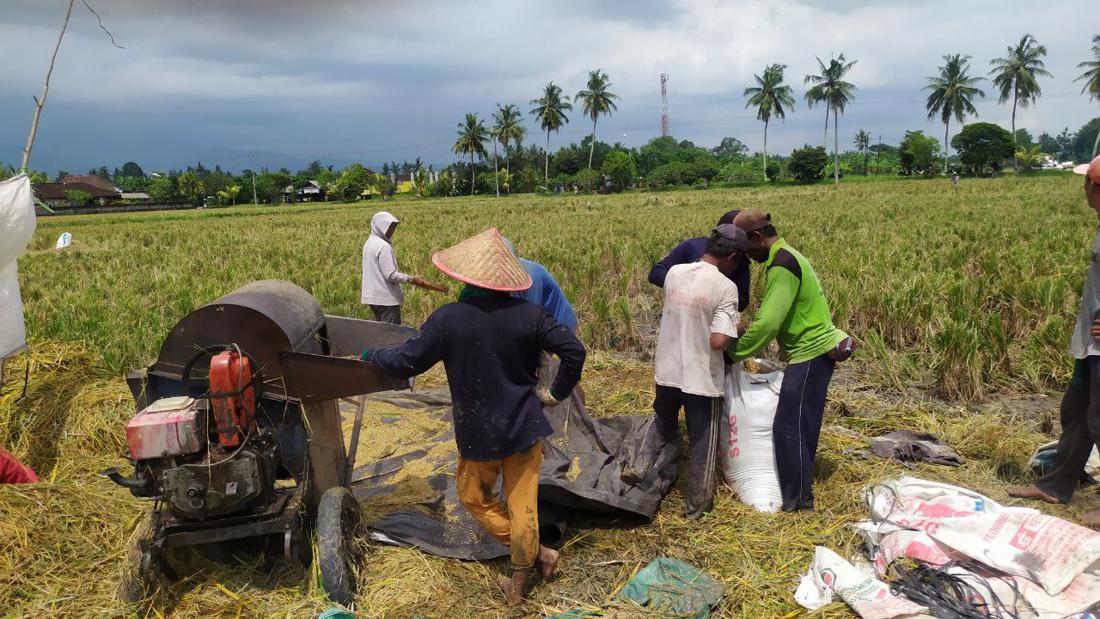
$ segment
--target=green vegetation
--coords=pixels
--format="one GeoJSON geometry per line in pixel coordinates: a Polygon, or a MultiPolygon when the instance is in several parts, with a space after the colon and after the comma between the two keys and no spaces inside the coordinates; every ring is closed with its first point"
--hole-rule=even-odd
{"type": "Polygon", "coordinates": [[[939,76],[928,78],[929,84],[924,88],[931,91],[926,102],[929,120],[939,114],[945,126],[944,137],[944,175],[948,172],[949,123],[953,116],[961,125],[966,115],[978,115],[972,101],[976,97],[985,97],[984,92],[975,85],[983,79],[969,76],[969,56],[956,54],[943,56],[945,64],[939,68],[939,76]]]}
{"type": "Polygon", "coordinates": [[[1000,126],[990,123],[981,122],[968,125],[952,139],[952,145],[959,154],[960,161],[972,174],[983,174],[988,170],[994,172],[1000,171],[1003,161],[1015,155],[1015,149],[1012,135],[1000,126]]]}
{"type": "Polygon", "coordinates": [[[1039,44],[1031,34],[1025,34],[1016,45],[1007,47],[1007,56],[993,59],[990,63],[993,68],[990,72],[993,76],[993,83],[999,92],[999,103],[1003,104],[1012,99],[1011,132],[1010,136],[1013,140],[1013,153],[1017,150],[1015,121],[1017,106],[1025,108],[1035,103],[1041,95],[1041,88],[1038,83],[1038,77],[1051,77],[1042,59],[1047,53],[1045,46],[1039,44]]]}

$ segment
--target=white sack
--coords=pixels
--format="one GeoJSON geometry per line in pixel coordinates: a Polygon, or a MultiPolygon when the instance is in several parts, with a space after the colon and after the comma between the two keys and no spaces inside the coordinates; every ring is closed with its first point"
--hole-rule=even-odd
{"type": "Polygon", "coordinates": [[[904,617],[925,617],[928,609],[905,598],[893,595],[888,585],[868,574],[864,573],[828,548],[818,546],[809,570],[802,579],[795,594],[796,601],[805,608],[812,611],[832,602],[834,593],[840,596],[862,619],[888,619],[904,617]]]}
{"type": "Polygon", "coordinates": [[[67,232],[63,232],[58,238],[55,245],[55,249],[58,250],[66,249],[71,245],[72,237],[71,233],[67,232]]]}
{"type": "Polygon", "coordinates": [[[16,270],[16,260],[24,251],[30,240],[35,228],[34,202],[29,178],[25,175],[19,175],[0,183],[0,359],[25,346],[25,326],[16,270]]]}
{"type": "Polygon", "coordinates": [[[741,501],[762,512],[778,512],[782,505],[782,498],[779,486],[772,435],[773,423],[783,376],[782,370],[763,374],[751,374],[743,370],[742,363],[737,363],[727,368],[723,406],[729,429],[729,442],[720,452],[720,464],[725,481],[741,501]]]}
{"type": "MultiPolygon", "coordinates": [[[[990,590],[1005,604],[1015,604],[1014,612],[1021,618],[1056,619],[1082,611],[1100,601],[1100,577],[1093,573],[1084,572],[1079,575],[1058,595],[1050,595],[1034,582],[1018,576],[984,576],[957,566],[948,568],[948,573],[958,576],[983,594],[990,590]]],[[[966,556],[942,545],[921,531],[903,530],[885,534],[877,548],[874,559],[876,572],[880,578],[884,577],[886,567],[895,560],[909,558],[937,567],[956,561],[967,560],[966,556]]]]}
{"type": "Polygon", "coordinates": [[[1100,556],[1100,534],[1082,526],[1026,508],[1002,506],[982,495],[961,488],[903,476],[896,481],[871,487],[866,495],[874,519],[884,519],[901,526],[923,531],[942,545],[991,567],[1038,583],[1050,595],[1058,595],[1080,574],[1092,566],[1100,556]]]}

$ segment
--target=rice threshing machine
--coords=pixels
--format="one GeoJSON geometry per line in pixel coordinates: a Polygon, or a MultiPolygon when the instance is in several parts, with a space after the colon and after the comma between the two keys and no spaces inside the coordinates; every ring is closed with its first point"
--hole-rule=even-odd
{"type": "Polygon", "coordinates": [[[134,469],[128,478],[113,468],[104,473],[136,496],[153,499],[153,510],[132,537],[129,569],[120,588],[120,596],[133,602],[153,593],[175,575],[170,556],[183,547],[194,547],[215,558],[253,549],[280,555],[308,566],[316,559],[326,592],[337,602],[349,604],[355,593],[355,574],[363,556],[359,536],[359,505],[348,489],[364,404],[360,397],[349,449],[345,449],[339,407],[341,399],[410,386],[407,381],[391,378],[356,357],[365,348],[399,344],[417,332],[411,328],[325,314],[315,299],[302,288],[285,281],[266,280],[250,283],[183,317],[168,334],[153,365],[127,377],[139,412],[126,424],[127,455],[134,469]],[[313,558],[313,531],[318,555],[313,558]]]}

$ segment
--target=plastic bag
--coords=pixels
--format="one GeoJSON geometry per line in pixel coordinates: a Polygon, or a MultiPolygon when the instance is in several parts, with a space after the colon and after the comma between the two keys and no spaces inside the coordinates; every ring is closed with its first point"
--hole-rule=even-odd
{"type": "Polygon", "coordinates": [[[905,598],[894,595],[888,585],[869,574],[863,572],[828,548],[817,546],[810,569],[802,579],[795,594],[796,601],[805,608],[812,611],[832,602],[834,593],[840,596],[862,619],[887,619],[925,616],[929,609],[905,598]]]}
{"type": "Polygon", "coordinates": [[[72,241],[72,237],[71,233],[67,232],[63,232],[58,238],[55,245],[55,250],[62,250],[70,247],[72,241]]]}
{"type": "Polygon", "coordinates": [[[720,465],[726,483],[741,501],[762,512],[778,512],[783,504],[778,480],[772,433],[783,373],[777,369],[764,374],[749,374],[740,363],[729,366],[727,370],[723,404],[729,428],[729,441],[720,455],[720,465]]]}
{"type": "Polygon", "coordinates": [[[716,606],[725,593],[721,583],[688,564],[673,558],[661,557],[652,561],[625,584],[616,598],[620,600],[633,602],[644,608],[651,614],[685,616],[703,619],[709,616],[710,609],[716,606]]]}
{"type": "Polygon", "coordinates": [[[0,183],[0,359],[10,355],[25,345],[25,325],[16,269],[16,259],[23,253],[35,229],[34,205],[30,182],[26,175],[19,175],[0,183]]]}

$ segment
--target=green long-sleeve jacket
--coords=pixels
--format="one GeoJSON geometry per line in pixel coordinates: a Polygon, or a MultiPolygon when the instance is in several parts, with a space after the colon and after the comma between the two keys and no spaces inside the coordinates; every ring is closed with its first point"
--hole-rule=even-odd
{"type": "Polygon", "coordinates": [[[743,360],[756,354],[773,339],[777,339],[783,356],[791,363],[801,363],[826,353],[848,336],[835,327],[818,279],[807,259],[780,238],[770,249],[765,266],[766,271],[764,296],[758,313],[746,333],[727,351],[735,361],[743,360]]]}

